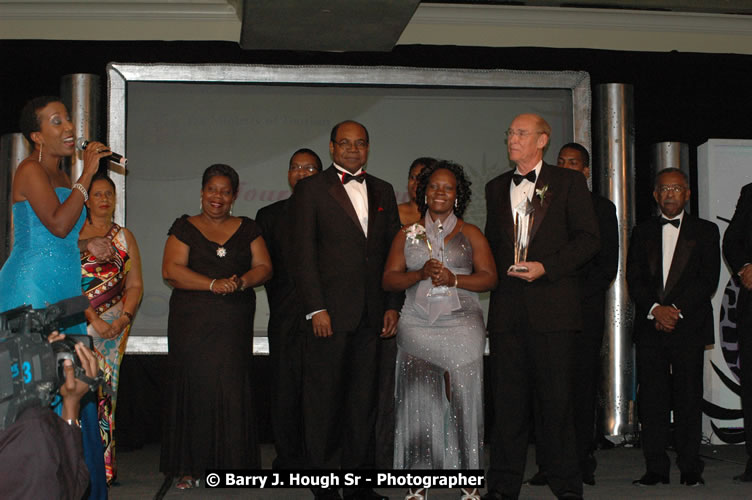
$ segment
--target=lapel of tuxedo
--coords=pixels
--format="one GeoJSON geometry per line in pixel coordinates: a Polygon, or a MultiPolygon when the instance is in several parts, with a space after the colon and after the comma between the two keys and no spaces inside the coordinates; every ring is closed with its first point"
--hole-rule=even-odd
{"type": "Polygon", "coordinates": [[[672,260],[671,265],[664,289],[664,296],[668,296],[678,282],[688,263],[693,249],[696,244],[694,226],[694,222],[686,213],[683,217],[672,260]]]}
{"type": "Polygon", "coordinates": [[[351,201],[338,175],[337,169],[332,165],[324,174],[327,175],[328,192],[335,200],[339,204],[343,211],[355,225],[361,235],[365,236],[363,230],[351,201]]]}
{"type": "Polygon", "coordinates": [[[533,223],[530,235],[530,242],[532,242],[546,214],[551,203],[553,192],[549,184],[550,180],[550,169],[555,167],[550,167],[543,162],[540,173],[537,179],[531,202],[534,208],[533,216],[533,223]],[[538,190],[542,190],[546,189],[543,202],[541,202],[541,196],[537,195],[538,190]]]}
{"type": "Polygon", "coordinates": [[[649,274],[657,291],[659,297],[663,298],[664,290],[663,284],[662,255],[662,229],[657,218],[653,218],[649,223],[651,225],[648,232],[647,238],[644,244],[646,248],[647,262],[649,274]]]}
{"type": "Polygon", "coordinates": [[[497,194],[499,201],[500,208],[499,213],[501,228],[502,226],[504,232],[513,244],[515,240],[514,231],[514,216],[511,205],[510,187],[511,185],[513,170],[503,177],[500,183],[500,188],[497,194]]]}
{"type": "Polygon", "coordinates": [[[381,203],[380,191],[376,189],[375,184],[370,176],[366,176],[366,181],[365,179],[368,199],[368,235],[373,235],[374,225],[377,221],[377,215],[380,208],[383,212],[383,207],[381,203]]]}

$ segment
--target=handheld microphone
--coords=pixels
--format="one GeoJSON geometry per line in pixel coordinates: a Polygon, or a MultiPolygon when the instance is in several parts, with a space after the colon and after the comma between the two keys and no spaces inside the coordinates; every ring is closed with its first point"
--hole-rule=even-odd
{"type": "MultiPolygon", "coordinates": [[[[112,151],[111,154],[105,158],[109,159],[112,162],[123,166],[127,166],[127,159],[121,155],[112,151]]],[[[80,151],[85,151],[90,141],[82,137],[79,137],[76,142],[76,148],[80,151]]]]}

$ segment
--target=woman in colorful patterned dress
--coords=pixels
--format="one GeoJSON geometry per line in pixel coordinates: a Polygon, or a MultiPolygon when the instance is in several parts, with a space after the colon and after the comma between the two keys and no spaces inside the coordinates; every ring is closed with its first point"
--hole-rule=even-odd
{"type": "Polygon", "coordinates": [[[103,264],[88,252],[81,254],[82,289],[92,305],[87,311],[88,333],[93,337],[96,357],[105,377],[105,390],[100,389],[98,412],[100,432],[104,449],[105,471],[108,485],[116,479],[115,447],[114,434],[116,400],[120,365],[125,349],[129,331],[143,292],[140,255],[135,238],[129,230],[112,222],[115,206],[115,185],[106,174],[96,174],[92,180],[87,203],[87,218],[78,238],[104,237],[111,241],[115,251],[115,258],[103,264]]]}

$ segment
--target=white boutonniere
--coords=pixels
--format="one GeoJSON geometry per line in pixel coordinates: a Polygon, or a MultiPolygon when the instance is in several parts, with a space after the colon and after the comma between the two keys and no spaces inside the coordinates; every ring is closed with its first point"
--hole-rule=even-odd
{"type": "Polygon", "coordinates": [[[543,206],[545,199],[549,187],[548,183],[541,188],[536,189],[535,191],[540,200],[541,206],[543,206]]]}

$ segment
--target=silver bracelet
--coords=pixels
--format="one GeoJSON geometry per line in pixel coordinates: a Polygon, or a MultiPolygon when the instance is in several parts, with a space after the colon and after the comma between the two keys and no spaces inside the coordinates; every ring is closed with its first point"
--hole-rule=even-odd
{"type": "Polygon", "coordinates": [[[455,277],[453,287],[456,288],[458,284],[458,276],[456,273],[454,276],[454,279],[455,277]]]}
{"type": "Polygon", "coordinates": [[[88,193],[86,189],[83,185],[79,183],[75,183],[72,187],[72,189],[76,189],[80,191],[84,197],[84,202],[88,201],[88,193]]]}
{"type": "Polygon", "coordinates": [[[210,284],[209,289],[209,290],[213,292],[213,286],[216,281],[216,279],[213,279],[210,284]]]}
{"type": "Polygon", "coordinates": [[[81,428],[80,420],[76,419],[66,419],[65,422],[70,426],[74,426],[80,428],[81,428]]]}

